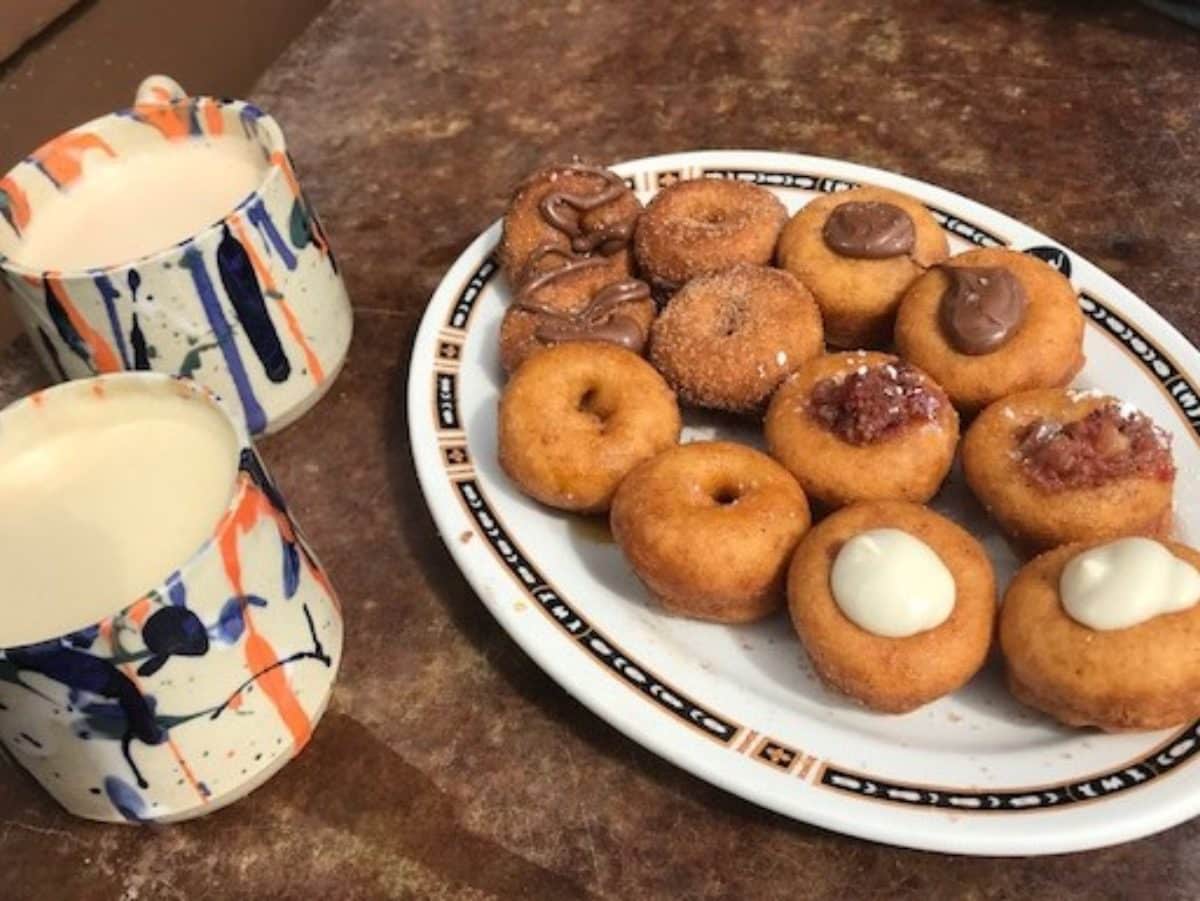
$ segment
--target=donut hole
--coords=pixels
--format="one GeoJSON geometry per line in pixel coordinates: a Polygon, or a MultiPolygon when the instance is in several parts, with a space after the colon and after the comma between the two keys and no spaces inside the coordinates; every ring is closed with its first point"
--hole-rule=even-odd
{"type": "Polygon", "coordinates": [[[742,494],[740,486],[725,483],[721,483],[712,490],[710,494],[712,499],[718,506],[725,507],[733,506],[741,498],[742,494]]]}
{"type": "Polygon", "coordinates": [[[747,314],[747,304],[745,298],[737,297],[724,302],[719,306],[715,320],[716,332],[719,337],[732,337],[740,331],[745,323],[747,314]]]}
{"type": "Polygon", "coordinates": [[[581,394],[576,404],[577,411],[595,420],[601,428],[605,427],[615,411],[610,401],[599,385],[589,385],[581,394]]]}

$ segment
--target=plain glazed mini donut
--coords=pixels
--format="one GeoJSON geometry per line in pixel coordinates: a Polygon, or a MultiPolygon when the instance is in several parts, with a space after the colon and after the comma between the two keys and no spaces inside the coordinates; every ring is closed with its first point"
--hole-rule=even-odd
{"type": "Polygon", "coordinates": [[[962,413],[972,415],[994,400],[1020,391],[1066,385],[1082,367],[1084,318],[1069,280],[1046,262],[1029,254],[998,248],[986,248],[959,254],[919,278],[904,295],[896,320],[895,339],[898,352],[936,378],[962,413]],[[961,277],[962,273],[994,277],[997,270],[1016,284],[1025,301],[1020,320],[994,349],[969,353],[954,344],[948,330],[946,305],[952,277],[961,277]]]}
{"type": "Polygon", "coordinates": [[[501,395],[499,409],[499,458],[502,468],[524,493],[547,505],[569,511],[592,513],[605,512],[620,481],[638,464],[677,443],[682,423],[674,394],[650,364],[633,353],[607,343],[573,342],[556,345],[531,357],[512,376],[501,395]]]}
{"type": "Polygon", "coordinates": [[[943,230],[919,201],[898,192],[872,187],[863,187],[818,197],[808,203],[784,227],[777,250],[777,261],[810,289],[822,311],[828,343],[839,348],[882,347],[890,344],[896,309],[904,292],[927,268],[947,258],[948,244],[943,230]],[[846,216],[847,211],[858,211],[856,219],[846,216]],[[855,248],[854,236],[862,239],[855,248]],[[890,211],[891,217],[879,216],[890,211]]]}
{"type": "Polygon", "coordinates": [[[577,163],[546,166],[526,178],[516,189],[504,218],[503,235],[498,253],[502,268],[514,290],[549,266],[554,269],[566,262],[595,257],[604,262],[612,281],[627,277],[631,271],[630,245],[641,206],[633,193],[616,174],[604,168],[577,163]]]}
{"type": "Polygon", "coordinates": [[[789,373],[824,350],[820,313],[807,290],[785,271],[741,263],[723,272],[691,280],[672,298],[652,328],[650,359],[686,404],[744,414],[760,414],[774,390],[789,373]]]}
{"type": "Polygon", "coordinates": [[[1071,542],[1107,539],[1133,534],[1160,536],[1169,532],[1175,474],[1169,435],[1138,410],[1102,393],[1067,389],[1043,389],[1011,395],[993,403],[978,416],[967,431],[962,444],[963,469],[968,485],[992,517],[1022,550],[1040,550],[1071,542]]]}
{"type": "Polygon", "coordinates": [[[757,450],[730,442],[697,442],[670,449],[635,468],[618,489],[609,519],[614,537],[640,579],[663,608],[687,616],[729,624],[758,620],[781,607],[784,594],[784,574],[793,549],[811,522],[804,492],[786,470],[757,450]]]}
{"type": "Polygon", "coordinates": [[[748,182],[718,179],[699,179],[677,182],[659,192],[650,202],[638,223],[635,235],[635,252],[641,272],[660,296],[669,296],[692,278],[715,273],[739,263],[764,265],[770,262],[780,230],[786,218],[786,208],[770,191],[748,182]]]}
{"type": "MultiPolygon", "coordinates": [[[[957,524],[923,507],[901,502],[873,502],[850,505],[824,519],[801,540],[788,573],[788,597],[792,622],[819,676],[827,685],[874,710],[889,713],[906,713],[961,687],[984,665],[991,642],[996,604],[994,573],[982,545],[957,524]],[[849,619],[840,606],[831,587],[831,573],[842,547],[854,537],[879,529],[898,530],[919,540],[934,552],[953,578],[954,602],[948,617],[935,627],[899,638],[875,634],[849,619]]],[[[898,595],[912,588],[908,584],[895,584],[898,595]]]]}
{"type": "MultiPolygon", "coordinates": [[[[1019,700],[1071,726],[1093,726],[1109,731],[1162,729],[1196,720],[1200,712],[1200,604],[1120,629],[1097,631],[1073,619],[1064,608],[1059,587],[1064,569],[1075,556],[1104,542],[1090,542],[1056,548],[1027,563],[1011,582],[1001,607],[998,632],[1010,691],[1019,700]]],[[[1200,552],[1175,542],[1162,543],[1178,559],[1200,569],[1200,552]]]]}
{"type": "Polygon", "coordinates": [[[889,499],[925,502],[937,492],[951,466],[959,437],[958,416],[939,385],[919,370],[891,355],[860,351],[821,356],[809,361],[790,377],[775,394],[766,414],[765,431],[769,452],[794,474],[810,497],[832,508],[856,501],[889,499]]]}

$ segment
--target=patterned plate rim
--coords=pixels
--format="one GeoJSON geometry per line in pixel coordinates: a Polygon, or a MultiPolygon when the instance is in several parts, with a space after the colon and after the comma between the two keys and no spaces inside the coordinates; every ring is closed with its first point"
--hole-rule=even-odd
{"type": "MultiPolygon", "coordinates": [[[[1045,854],[1102,846],[1156,832],[1200,814],[1200,795],[1179,790],[1120,817],[1089,817],[1064,830],[1061,813],[1129,797],[1132,789],[1156,783],[1200,757],[1200,721],[1185,727],[1123,765],[1068,782],[983,791],[930,784],[896,783],[817,759],[719,713],[653,675],[653,669],[628,657],[614,640],[593,628],[570,601],[544,578],[496,514],[475,477],[458,404],[457,375],[476,299],[499,270],[492,256],[501,229],[498,221],[472,242],[439,284],[422,319],[410,362],[408,407],[411,445],[423,493],[452,557],[496,619],[542,669],[594,712],[650,750],[718,786],[780,813],[848,834],[909,847],[975,854],[1045,854]],[[514,616],[510,604],[498,601],[493,575],[457,540],[464,528],[482,538],[493,562],[545,617],[529,620],[514,616]],[[756,778],[762,773],[796,778],[818,791],[781,794],[776,783],[756,778]],[[1061,814],[1036,820],[1047,828],[1033,828],[1026,815],[1017,829],[979,827],[1033,813],[1061,814]],[[543,640],[548,630],[585,654],[569,655],[543,640]],[[644,711],[629,703],[633,698],[668,718],[649,725],[644,711]],[[906,815],[918,809],[950,815],[922,823],[906,815]],[[614,696],[604,672],[634,691],[614,696]],[[862,802],[892,810],[893,817],[872,815],[862,802]],[[601,666],[590,670],[576,667],[584,657],[601,666]],[[954,826],[963,816],[972,819],[970,830],[954,826]],[[839,796],[840,804],[825,804],[821,795],[839,796]],[[551,627],[529,629],[529,621],[551,627]]],[[[1185,372],[1200,372],[1200,353],[1160,315],[1115,280],[1067,248],[1014,219],[947,190],[883,170],[832,159],[766,151],[727,150],[678,153],[633,160],[613,166],[634,189],[650,191],[680,177],[740,178],[778,190],[836,191],[858,184],[884,183],[921,197],[945,230],[978,246],[1021,246],[1095,289],[1080,291],[1079,301],[1089,321],[1150,375],[1200,444],[1200,398],[1185,372]],[[1034,242],[1015,242],[1012,236],[1024,233],[1034,242]]]]}

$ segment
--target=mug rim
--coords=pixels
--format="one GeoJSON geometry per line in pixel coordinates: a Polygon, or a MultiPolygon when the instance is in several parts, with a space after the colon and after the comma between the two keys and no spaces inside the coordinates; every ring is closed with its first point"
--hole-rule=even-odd
{"type": "MultiPolygon", "coordinates": [[[[115,382],[140,383],[145,387],[160,390],[179,386],[217,411],[233,431],[239,460],[246,449],[258,456],[246,425],[230,412],[215,392],[193,379],[154,371],[141,370],[106,373],[83,379],[70,379],[30,393],[0,409],[0,437],[4,434],[4,421],[17,412],[33,406],[42,398],[55,393],[69,391],[91,392],[95,384],[115,382]]],[[[0,645],[0,658],[9,650],[31,647],[64,639],[73,634],[128,615],[133,607],[155,594],[165,598],[169,579],[177,573],[183,578],[211,553],[228,530],[235,527],[235,514],[251,487],[251,479],[242,476],[243,471],[239,464],[235,476],[235,484],[226,505],[205,539],[177,566],[164,575],[137,597],[112,612],[68,631],[20,644],[0,645]]]]}
{"type": "MultiPolygon", "coordinates": [[[[220,217],[182,240],[130,259],[108,265],[68,269],[35,269],[0,251],[0,269],[26,280],[35,279],[40,282],[49,277],[67,280],[90,279],[97,274],[116,274],[157,261],[168,254],[207,238],[225,225],[231,217],[257,200],[262,200],[267,190],[284,175],[275,154],[282,155],[285,165],[291,166],[286,140],[278,123],[273,117],[251,102],[235,98],[220,98],[210,95],[185,95],[164,100],[154,100],[151,105],[171,108],[208,102],[256,111],[256,121],[268,125],[265,147],[269,154],[264,175],[255,189],[220,217]]],[[[25,154],[11,167],[0,175],[0,181],[11,179],[24,165],[31,165],[36,154],[68,134],[79,132],[112,120],[129,117],[141,103],[99,115],[56,134],[25,154]]]]}

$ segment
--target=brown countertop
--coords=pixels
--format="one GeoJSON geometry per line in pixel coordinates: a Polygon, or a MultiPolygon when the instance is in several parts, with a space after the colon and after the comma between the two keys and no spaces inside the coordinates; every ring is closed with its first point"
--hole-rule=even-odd
{"type": "MultiPolygon", "coordinates": [[[[303,176],[340,255],[357,312],[357,333],[347,369],[314,414],[264,444],[264,454],[344,595],[348,631],[345,663],[334,703],[306,752],[268,785],[233,807],[185,826],[135,830],[74,821],[14,766],[0,765],[0,857],[6,898],[403,897],[971,898],[1200,897],[1200,820],[1139,842],[1092,853],[1023,861],[975,859],[905,851],[846,838],[773,815],[711,787],[641,749],[582,708],[526,659],[475,598],[440,543],[416,485],[408,452],[404,394],[409,348],[427,298],[457,253],[501,212],[509,187],[540,162],[580,152],[604,161],[699,147],[769,148],[846,158],[926,179],[999,208],[1054,236],[1101,265],[1199,341],[1200,215],[1199,35],[1132,4],[905,0],[871,3],[738,2],[472,3],[447,0],[339,0],[264,77],[252,97],[283,121],[303,176]]],[[[0,401],[10,400],[41,380],[26,343],[0,353],[0,401]]]]}

